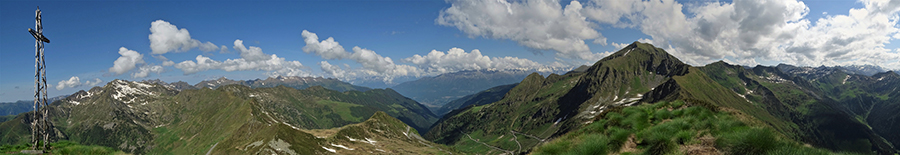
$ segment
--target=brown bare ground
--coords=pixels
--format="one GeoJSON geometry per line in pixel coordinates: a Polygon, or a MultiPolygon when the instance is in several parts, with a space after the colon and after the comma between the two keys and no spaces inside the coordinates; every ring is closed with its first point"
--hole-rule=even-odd
{"type": "Polygon", "coordinates": [[[621,154],[626,152],[630,152],[635,153],[638,151],[636,141],[635,134],[631,134],[623,145],[619,152],[613,153],[616,154],[621,154]]]}
{"type": "Polygon", "coordinates": [[[699,138],[700,142],[699,144],[683,145],[679,147],[679,151],[685,153],[683,154],[698,155],[718,155],[722,154],[721,152],[714,147],[715,143],[715,138],[709,135],[705,135],[699,138]]]}

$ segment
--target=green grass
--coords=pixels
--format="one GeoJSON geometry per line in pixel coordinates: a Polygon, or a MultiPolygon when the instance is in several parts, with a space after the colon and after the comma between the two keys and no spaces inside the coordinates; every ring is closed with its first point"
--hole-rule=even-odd
{"type": "MultiPolygon", "coordinates": [[[[109,147],[94,145],[82,145],[75,142],[63,140],[63,141],[54,142],[49,144],[50,148],[52,148],[48,151],[52,154],[79,155],[92,155],[115,154],[124,154],[124,152],[118,151],[113,148],[109,147]]],[[[5,154],[9,153],[16,154],[23,150],[27,150],[31,149],[30,144],[26,143],[22,143],[15,145],[4,145],[0,146],[0,154],[5,154]]]]}
{"type": "Polygon", "coordinates": [[[551,141],[538,146],[534,150],[535,154],[596,154],[619,153],[629,136],[634,136],[638,151],[631,153],[646,154],[685,154],[678,149],[682,145],[700,145],[700,137],[709,136],[713,137],[715,141],[714,148],[727,154],[775,154],[784,153],[793,154],[803,152],[800,154],[833,154],[827,150],[805,147],[801,144],[784,137],[773,130],[762,126],[751,126],[737,119],[735,114],[724,112],[714,112],[706,107],[698,106],[687,106],[680,101],[670,103],[664,102],[622,108],[621,110],[613,110],[597,120],[577,130],[558,137],[551,141]]]}
{"type": "Polygon", "coordinates": [[[328,100],[320,100],[316,102],[321,105],[326,105],[330,107],[333,112],[338,114],[341,118],[345,120],[357,122],[361,122],[363,118],[359,117],[353,116],[350,108],[355,107],[362,107],[362,105],[343,102],[334,101],[328,100]]]}

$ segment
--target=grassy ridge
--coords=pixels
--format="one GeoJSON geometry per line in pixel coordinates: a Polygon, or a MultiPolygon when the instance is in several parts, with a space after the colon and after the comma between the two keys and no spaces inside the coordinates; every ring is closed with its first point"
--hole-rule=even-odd
{"type": "MultiPolygon", "coordinates": [[[[51,147],[50,154],[72,154],[95,155],[114,155],[127,154],[109,147],[94,145],[82,145],[75,142],[69,141],[59,141],[48,144],[51,147]]],[[[30,150],[32,146],[28,143],[19,143],[21,144],[13,145],[5,144],[0,147],[0,154],[21,154],[20,152],[23,150],[30,150]]]]}
{"type": "Polygon", "coordinates": [[[199,90],[185,90],[174,97],[174,102],[193,104],[180,104],[174,105],[180,107],[176,113],[181,115],[176,116],[177,120],[159,127],[153,128],[155,140],[154,141],[155,147],[150,152],[165,154],[188,154],[206,151],[217,142],[229,136],[239,127],[251,117],[250,113],[252,101],[243,99],[235,96],[224,90],[229,89],[239,89],[239,87],[233,86],[226,86],[216,90],[203,89],[199,90]]]}
{"type": "Polygon", "coordinates": [[[742,121],[738,118],[747,118],[747,116],[721,111],[717,112],[702,106],[692,106],[681,101],[675,101],[620,108],[607,113],[601,118],[576,131],[570,132],[554,140],[536,147],[533,154],[593,154],[597,155],[610,154],[689,154],[722,152],[728,154],[833,154],[826,150],[810,148],[774,132],[769,128],[752,123],[742,121]]]}
{"type": "MultiPolygon", "coordinates": [[[[810,82],[802,78],[790,76],[773,67],[758,66],[751,69],[729,65],[723,62],[717,62],[698,69],[709,76],[717,83],[735,93],[731,95],[721,95],[716,99],[725,101],[728,97],[733,98],[734,94],[741,95],[746,104],[717,104],[737,109],[767,123],[781,133],[795,140],[805,142],[817,147],[822,147],[834,150],[867,153],[873,151],[883,153],[894,152],[892,146],[868,126],[862,117],[853,114],[852,110],[841,106],[841,101],[832,100],[832,96],[839,96],[846,93],[834,93],[830,95],[815,87],[816,83],[843,83],[848,76],[839,72],[810,82]],[[744,93],[737,92],[744,89],[744,93]]],[[[853,89],[845,89],[849,92],[859,93],[853,89]]],[[[833,87],[821,85],[820,88],[833,87]]],[[[741,102],[725,102],[729,103],[743,103],[741,102]]],[[[869,81],[878,81],[873,79],[869,81]]]]}

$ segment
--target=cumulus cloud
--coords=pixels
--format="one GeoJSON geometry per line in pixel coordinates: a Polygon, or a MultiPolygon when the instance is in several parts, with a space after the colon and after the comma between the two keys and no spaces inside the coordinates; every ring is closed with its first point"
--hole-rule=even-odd
{"type": "Polygon", "coordinates": [[[460,48],[451,48],[446,53],[441,51],[433,50],[424,56],[417,54],[402,60],[414,64],[425,71],[427,75],[431,75],[468,70],[493,69],[516,69],[531,70],[549,67],[530,60],[516,57],[494,57],[492,58],[484,55],[477,49],[471,50],[471,52],[466,52],[460,48]]]}
{"type": "Polygon", "coordinates": [[[317,34],[310,32],[306,30],[303,30],[301,36],[303,37],[306,44],[302,49],[305,53],[312,53],[321,57],[325,59],[343,59],[351,55],[337,42],[331,37],[321,41],[318,41],[318,37],[317,34]]]}
{"type": "Polygon", "coordinates": [[[174,25],[162,20],[153,21],[150,28],[151,34],[149,35],[150,45],[152,52],[151,54],[164,54],[170,52],[183,52],[194,48],[198,48],[202,51],[206,52],[218,50],[218,46],[210,42],[206,42],[204,43],[196,39],[192,39],[188,30],[183,28],[179,29],[174,25]]]}
{"type": "MultiPolygon", "coordinates": [[[[694,65],[700,65],[724,59],[744,65],[757,65],[758,61],[786,63],[805,66],[870,64],[893,68],[900,68],[900,54],[884,47],[895,39],[900,39],[899,21],[900,1],[878,0],[861,0],[863,8],[852,8],[844,14],[830,12],[818,19],[808,19],[809,8],[804,2],[795,0],[735,0],[731,2],[701,2],[685,5],[673,0],[590,0],[583,3],[572,1],[563,8],[558,1],[525,0],[520,2],[454,0],[450,8],[442,10],[436,21],[439,25],[452,26],[469,35],[514,40],[527,47],[558,51],[557,57],[567,58],[580,57],[603,56],[599,53],[568,51],[589,51],[582,41],[592,39],[596,42],[605,42],[601,34],[589,35],[603,26],[636,29],[649,36],[638,41],[651,43],[668,51],[684,61],[694,65]],[[559,27],[568,31],[553,30],[559,27]]],[[[617,48],[624,44],[612,43],[617,48]]]]}
{"type": "Polygon", "coordinates": [[[315,33],[304,30],[302,34],[304,41],[307,45],[303,48],[304,52],[318,55],[325,59],[335,60],[346,59],[352,60],[361,65],[361,68],[351,68],[347,63],[342,67],[337,65],[333,65],[326,61],[319,62],[320,68],[325,74],[339,79],[348,81],[360,78],[368,78],[375,77],[382,80],[387,83],[391,83],[393,78],[404,76],[432,76],[445,73],[469,70],[492,69],[517,69],[545,71],[549,69],[567,67],[558,63],[555,65],[543,65],[530,60],[514,57],[490,57],[483,55],[480,51],[476,49],[469,52],[459,48],[452,48],[446,52],[434,50],[423,56],[417,54],[400,61],[407,63],[411,63],[414,65],[398,64],[389,57],[385,57],[376,53],[375,51],[359,47],[353,47],[351,52],[347,52],[335,39],[330,37],[320,41],[315,33]]]}
{"type": "Polygon", "coordinates": [[[285,59],[274,54],[269,55],[262,52],[262,49],[258,47],[252,46],[247,47],[242,44],[243,40],[236,40],[234,43],[234,49],[240,52],[241,58],[235,59],[228,59],[224,61],[217,61],[199,54],[195,59],[195,61],[188,60],[175,64],[175,68],[181,69],[185,75],[192,74],[203,71],[210,70],[239,71],[255,70],[268,71],[270,75],[304,76],[310,75],[302,69],[305,68],[299,61],[286,61],[285,59]]]}
{"type": "Polygon", "coordinates": [[[66,88],[70,88],[82,86],[91,86],[99,84],[103,81],[98,78],[96,78],[92,81],[86,81],[83,83],[81,82],[79,77],[75,76],[73,76],[69,78],[71,79],[59,81],[56,87],[57,90],[61,90],[66,88]]]}
{"type": "Polygon", "coordinates": [[[92,86],[97,85],[102,83],[102,80],[98,79],[100,78],[96,78],[92,81],[85,81],[84,85],[88,86],[92,86]]]}
{"type": "MultiPolygon", "coordinates": [[[[311,53],[319,56],[325,59],[335,60],[348,59],[352,60],[360,64],[362,68],[343,72],[353,72],[353,75],[360,76],[372,76],[380,78],[386,82],[391,83],[394,78],[400,76],[420,76],[421,70],[413,66],[395,64],[393,60],[389,57],[385,57],[378,54],[375,51],[359,47],[352,47],[352,53],[348,52],[336,41],[330,37],[321,41],[318,40],[318,36],[314,33],[305,30],[301,33],[304,41],[307,45],[303,47],[303,51],[307,53],[311,53]]],[[[337,70],[344,70],[339,67],[331,65],[326,62],[319,62],[320,66],[324,65],[328,65],[328,67],[323,66],[323,71],[332,76],[339,77],[346,77],[341,80],[350,80],[355,77],[340,75],[342,74],[330,74],[333,73],[344,73],[337,70]]]]}
{"type": "Polygon", "coordinates": [[[230,53],[230,52],[226,46],[225,45],[221,45],[220,49],[219,47],[220,51],[220,54],[225,54],[230,53]]]}
{"type": "Polygon", "coordinates": [[[135,78],[141,78],[146,77],[151,73],[161,74],[164,70],[164,68],[162,66],[158,65],[146,65],[139,67],[139,68],[136,73],[132,73],[132,77],[135,78]]]}
{"type": "Polygon", "coordinates": [[[114,61],[114,66],[110,68],[109,67],[109,71],[118,75],[122,74],[135,68],[137,64],[144,64],[143,55],[135,51],[131,50],[128,49],[124,47],[120,47],[119,52],[118,52],[121,56],[114,61]]]}
{"type": "Polygon", "coordinates": [[[645,41],[664,48],[686,62],[696,65],[701,65],[723,59],[734,59],[728,61],[744,65],[758,65],[758,60],[781,62],[798,65],[814,66],[825,65],[875,64],[895,68],[900,67],[900,55],[883,47],[898,33],[897,23],[897,5],[886,1],[861,1],[866,7],[850,9],[847,15],[829,15],[812,22],[805,18],[809,12],[809,8],[801,1],[736,0],[732,3],[709,2],[687,7],[673,0],[649,1],[631,0],[609,1],[593,0],[585,8],[586,16],[601,23],[635,28],[652,37],[645,41]],[[687,16],[684,12],[691,12],[694,16],[687,16]]]}
{"type": "Polygon", "coordinates": [[[330,63],[326,61],[322,61],[317,64],[319,65],[321,70],[326,74],[341,80],[350,79],[357,77],[355,72],[350,72],[346,70],[349,69],[349,65],[345,65],[345,69],[340,67],[340,66],[330,64],[330,63]]]}
{"type": "Polygon", "coordinates": [[[167,61],[163,61],[162,66],[173,66],[175,64],[174,61],[168,60],[167,61]]]}
{"type": "Polygon", "coordinates": [[[514,40],[520,45],[539,50],[555,50],[558,57],[593,61],[598,59],[583,40],[593,39],[595,43],[606,45],[606,38],[601,35],[583,14],[583,5],[577,1],[572,1],[564,7],[557,0],[528,0],[513,2],[508,2],[504,0],[451,0],[451,7],[440,11],[439,17],[434,21],[440,25],[455,27],[471,37],[479,37],[514,40]]]}

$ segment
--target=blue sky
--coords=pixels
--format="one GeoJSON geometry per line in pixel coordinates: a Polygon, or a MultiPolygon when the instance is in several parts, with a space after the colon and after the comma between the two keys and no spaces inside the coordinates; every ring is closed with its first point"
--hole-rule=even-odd
{"type": "Polygon", "coordinates": [[[25,30],[34,27],[33,15],[36,5],[43,11],[44,34],[53,42],[45,44],[49,90],[50,96],[68,94],[119,79],[132,80],[161,79],[168,82],[185,81],[192,84],[203,80],[223,77],[246,80],[281,75],[334,77],[349,82],[374,79],[387,83],[397,83],[396,79],[406,79],[470,69],[557,69],[592,63],[634,41],[653,43],[692,65],[701,65],[719,60],[742,65],[772,65],[784,63],[806,66],[869,64],[894,69],[900,68],[897,43],[891,43],[898,38],[898,1],[681,1],[660,0],[646,1],[616,0],[559,1],[543,0],[509,1],[261,1],[189,1],[185,2],[161,1],[5,1],[0,1],[0,102],[30,99],[33,91],[34,40],[25,30]],[[208,58],[211,63],[199,63],[197,57],[208,58]],[[161,42],[150,41],[154,34],[161,42]]]}

